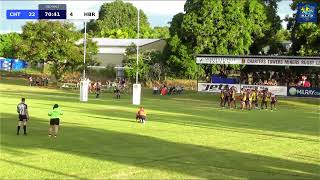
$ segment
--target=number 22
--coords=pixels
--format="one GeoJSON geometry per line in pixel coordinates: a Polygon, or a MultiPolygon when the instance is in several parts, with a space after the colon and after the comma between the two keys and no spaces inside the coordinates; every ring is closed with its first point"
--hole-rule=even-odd
{"type": "Polygon", "coordinates": [[[35,16],[35,12],[29,12],[29,16],[35,16]]]}

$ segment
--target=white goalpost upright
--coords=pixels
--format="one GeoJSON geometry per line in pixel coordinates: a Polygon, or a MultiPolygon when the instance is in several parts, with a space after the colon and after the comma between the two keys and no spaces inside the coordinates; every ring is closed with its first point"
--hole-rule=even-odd
{"type": "Polygon", "coordinates": [[[88,93],[89,85],[89,81],[90,80],[86,79],[85,71],[86,55],[86,22],[84,22],[84,42],[83,40],[84,48],[84,54],[83,59],[84,65],[83,74],[83,78],[81,82],[80,83],[80,101],[85,102],[89,101],[88,100],[88,93]]]}
{"type": "Polygon", "coordinates": [[[91,20],[98,19],[99,14],[97,11],[85,10],[80,10],[74,9],[76,10],[69,10],[68,8],[67,19],[72,20],[84,20],[84,36],[83,43],[84,47],[83,62],[84,63],[83,76],[82,80],[80,83],[80,101],[85,102],[89,101],[88,100],[89,83],[90,83],[88,79],[86,79],[86,70],[85,72],[86,64],[86,40],[87,42],[86,35],[86,20],[91,20]]]}
{"type": "Polygon", "coordinates": [[[139,77],[138,70],[139,54],[139,34],[140,28],[139,24],[140,20],[139,21],[140,17],[140,10],[138,7],[138,12],[137,29],[138,33],[137,34],[137,41],[136,45],[137,51],[136,59],[137,57],[136,63],[137,67],[136,72],[136,81],[134,85],[133,83],[133,105],[140,105],[141,99],[141,84],[138,83],[138,75],[139,77]]]}

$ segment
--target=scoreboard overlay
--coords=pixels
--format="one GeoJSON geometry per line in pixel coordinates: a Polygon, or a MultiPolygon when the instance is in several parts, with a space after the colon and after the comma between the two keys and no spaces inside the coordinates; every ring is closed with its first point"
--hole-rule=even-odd
{"type": "Polygon", "coordinates": [[[42,19],[57,19],[64,20],[62,19],[79,20],[85,20],[98,19],[99,14],[97,11],[83,10],[75,10],[67,9],[67,5],[65,4],[39,4],[37,9],[18,9],[6,10],[6,17],[8,20],[27,19],[41,20],[42,19]]]}

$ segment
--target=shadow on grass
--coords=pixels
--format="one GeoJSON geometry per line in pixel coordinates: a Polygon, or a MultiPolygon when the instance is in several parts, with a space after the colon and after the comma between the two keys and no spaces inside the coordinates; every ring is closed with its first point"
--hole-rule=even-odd
{"type": "MultiPolygon", "coordinates": [[[[159,121],[164,121],[167,123],[182,123],[201,124],[201,126],[210,128],[218,125],[230,127],[251,129],[256,130],[264,130],[278,132],[284,132],[308,135],[319,136],[319,113],[315,112],[312,116],[307,110],[301,110],[301,113],[296,113],[294,121],[290,120],[291,114],[287,114],[284,112],[291,113],[291,110],[283,109],[281,113],[276,112],[264,111],[259,112],[255,111],[250,112],[246,111],[232,111],[224,109],[212,109],[200,111],[196,111],[195,103],[186,105],[183,100],[185,97],[187,102],[191,99],[188,96],[184,97],[175,97],[175,99],[180,98],[182,99],[173,104],[173,99],[164,99],[161,103],[156,97],[149,99],[149,95],[144,101],[149,112],[153,110],[154,111],[153,115],[161,118],[153,118],[159,121]],[[164,120],[162,119],[172,119],[172,121],[164,120]],[[305,119],[310,116],[311,118],[305,119]]],[[[101,109],[96,110],[92,108],[81,107],[81,112],[92,113],[103,116],[107,113],[116,114],[120,112],[128,118],[130,113],[134,114],[134,112],[128,112],[129,110],[121,107],[127,107],[130,100],[128,95],[120,100],[113,99],[113,94],[107,94],[100,99],[91,100],[85,104],[101,105],[101,109]],[[117,107],[117,109],[112,112],[104,107],[104,105],[117,107]]],[[[77,94],[69,94],[65,95],[61,93],[31,92],[25,92],[26,97],[30,100],[38,100],[51,101],[55,103],[61,103],[68,102],[80,104],[77,94]]],[[[18,96],[24,93],[24,92],[19,92],[5,91],[3,96],[18,96]]],[[[75,105],[74,108],[74,112],[78,111],[75,105]]],[[[133,106],[129,108],[137,108],[133,106]]],[[[196,100],[197,103],[200,100],[196,100]]]]}
{"type": "MultiPolygon", "coordinates": [[[[47,131],[48,126],[43,119],[33,119],[32,123],[29,128],[29,136],[25,137],[15,136],[16,116],[12,114],[3,113],[0,124],[1,126],[1,147],[19,149],[34,149],[41,148],[79,156],[88,157],[103,161],[109,161],[127,165],[171,172],[176,172],[195,177],[215,179],[221,179],[218,177],[233,177],[253,179],[320,179],[319,172],[320,166],[318,165],[253,154],[245,153],[229,150],[216,148],[212,148],[196,145],[176,143],[152,137],[91,128],[75,126],[62,126],[61,131],[58,138],[48,144],[47,131]]],[[[46,169],[33,166],[33,168],[50,173],[59,173],[68,177],[72,177],[66,172],[51,172],[46,169]]],[[[142,131],[145,127],[139,124],[138,128],[142,131]]],[[[10,163],[10,159],[3,160],[10,163]]],[[[77,178],[83,178],[79,174],[77,178]]],[[[126,172],[127,168],[121,171],[126,172]]]]}
{"type": "MultiPolygon", "coordinates": [[[[60,171],[55,171],[51,169],[48,169],[36,166],[30,165],[26,164],[28,163],[23,163],[15,161],[8,160],[4,159],[0,159],[0,161],[5,162],[10,164],[14,164],[20,166],[22,168],[29,168],[44,172],[50,173],[58,175],[63,176],[70,178],[81,179],[86,179],[88,178],[83,178],[75,175],[64,173],[58,172],[60,171]]],[[[21,154],[20,155],[25,153],[21,151],[21,154]]],[[[51,177],[47,177],[48,179],[51,177]]],[[[27,174],[26,176],[28,176],[27,174]]]]}

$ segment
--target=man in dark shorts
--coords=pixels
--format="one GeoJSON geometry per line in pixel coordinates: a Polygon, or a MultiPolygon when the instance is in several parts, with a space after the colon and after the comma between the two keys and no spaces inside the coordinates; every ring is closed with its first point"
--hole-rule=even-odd
{"type": "Polygon", "coordinates": [[[229,108],[230,106],[230,94],[228,86],[226,86],[225,89],[224,94],[225,92],[224,99],[225,97],[224,102],[224,106],[223,104],[224,108],[227,102],[228,106],[229,108]]]}
{"type": "Polygon", "coordinates": [[[101,91],[101,84],[102,83],[98,82],[96,84],[96,98],[99,98],[101,91]]]}
{"type": "Polygon", "coordinates": [[[116,98],[116,99],[120,99],[120,90],[117,86],[116,89],[114,91],[116,98]]]}
{"type": "Polygon", "coordinates": [[[136,114],[136,121],[138,122],[145,123],[146,117],[147,116],[145,111],[143,107],[140,107],[140,108],[136,114]]]}
{"type": "Polygon", "coordinates": [[[50,115],[50,124],[49,133],[49,137],[51,137],[54,132],[54,136],[56,139],[58,132],[58,131],[60,120],[60,116],[64,114],[63,113],[59,107],[58,103],[57,105],[56,103],[53,107],[53,111],[52,109],[48,114],[49,117],[50,115]]]}
{"type": "Polygon", "coordinates": [[[27,105],[25,102],[25,98],[22,98],[21,101],[22,102],[17,105],[17,111],[19,115],[19,120],[17,128],[17,135],[19,135],[20,128],[23,123],[24,136],[25,135],[27,135],[27,131],[26,128],[27,122],[29,118],[28,110],[27,105]]]}
{"type": "Polygon", "coordinates": [[[261,108],[262,110],[264,105],[267,110],[267,102],[268,94],[267,90],[263,90],[262,92],[261,103],[261,108]]]}

